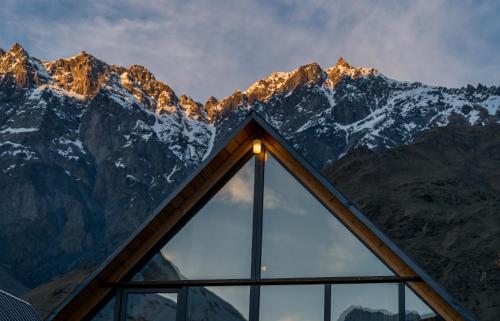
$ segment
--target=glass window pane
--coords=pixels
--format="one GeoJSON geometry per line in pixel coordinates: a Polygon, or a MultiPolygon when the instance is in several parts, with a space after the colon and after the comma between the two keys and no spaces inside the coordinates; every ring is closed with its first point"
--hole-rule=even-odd
{"type": "Polygon", "coordinates": [[[262,277],[266,278],[279,277],[312,277],[378,275],[394,275],[391,271],[345,227],[307,190],[284,168],[269,154],[266,161],[265,172],[262,262],[262,277]]]}
{"type": "Polygon", "coordinates": [[[229,181],[193,218],[189,221],[133,279],[135,281],[142,281],[184,279],[244,278],[250,278],[251,261],[252,227],[255,158],[251,159],[229,181]]]}
{"type": "Polygon", "coordinates": [[[127,295],[127,306],[126,321],[175,321],[176,319],[177,293],[131,293],[127,295]]]}
{"type": "Polygon", "coordinates": [[[101,308],[101,310],[93,316],[90,320],[93,321],[114,321],[114,316],[116,300],[114,296],[101,308]]]}
{"type": "Polygon", "coordinates": [[[247,286],[236,287],[236,286],[224,286],[220,287],[199,287],[189,288],[188,294],[187,315],[187,321],[247,321],[249,312],[250,288],[247,286]]]}
{"type": "Polygon", "coordinates": [[[332,292],[331,299],[331,321],[364,321],[368,320],[387,321],[398,321],[398,307],[399,303],[398,296],[398,284],[357,284],[331,285],[332,292]]]}
{"type": "Polygon", "coordinates": [[[261,286],[260,291],[260,304],[259,321],[324,321],[324,285],[283,285],[281,286],[261,286]]]}
{"type": "Polygon", "coordinates": [[[409,287],[405,286],[405,299],[406,321],[435,321],[442,320],[429,306],[412,291],[409,287]]]}

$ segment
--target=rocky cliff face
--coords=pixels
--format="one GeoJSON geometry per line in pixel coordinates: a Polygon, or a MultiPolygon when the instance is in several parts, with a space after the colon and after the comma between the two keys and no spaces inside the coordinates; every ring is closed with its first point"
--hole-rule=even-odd
{"type": "Polygon", "coordinates": [[[9,277],[28,287],[33,287],[67,271],[99,262],[142,222],[179,181],[192,171],[231,130],[253,109],[262,114],[283,136],[320,169],[326,168],[353,150],[364,147],[374,150],[412,143],[419,134],[430,129],[454,124],[471,125],[484,125],[500,121],[500,87],[470,86],[452,89],[391,80],[372,68],[355,68],[342,59],[333,66],[324,70],[317,64],[306,65],[289,72],[275,72],[244,90],[219,100],[212,97],[202,104],[185,95],[179,96],[166,84],[157,80],[151,72],[140,66],[122,67],[108,64],[84,52],[73,57],[45,62],[31,56],[17,44],[7,51],[0,51],[0,202],[0,248],[0,262],[9,277]]]}
{"type": "Polygon", "coordinates": [[[0,133],[1,219],[0,246],[5,250],[0,253],[0,262],[27,286],[32,286],[81,264],[92,264],[96,257],[102,257],[111,250],[147,216],[163,197],[169,193],[173,184],[191,170],[210,152],[215,130],[198,104],[186,96],[178,98],[168,86],[156,80],[150,72],[139,66],[125,68],[109,65],[85,53],[66,59],[46,63],[29,56],[20,46],[16,45],[1,57],[0,90],[0,133]]]}

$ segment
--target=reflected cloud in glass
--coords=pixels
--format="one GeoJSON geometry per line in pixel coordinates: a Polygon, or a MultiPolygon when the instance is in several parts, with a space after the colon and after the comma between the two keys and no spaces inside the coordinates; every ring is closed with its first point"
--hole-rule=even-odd
{"type": "Polygon", "coordinates": [[[230,180],[161,250],[143,269],[133,280],[135,281],[181,279],[250,278],[251,258],[254,173],[255,163],[253,157],[230,180]]]}
{"type": "Polygon", "coordinates": [[[284,168],[272,156],[268,155],[265,168],[264,207],[262,261],[262,277],[315,277],[338,276],[382,275],[394,275],[391,271],[347,229],[307,190],[284,168]]]}

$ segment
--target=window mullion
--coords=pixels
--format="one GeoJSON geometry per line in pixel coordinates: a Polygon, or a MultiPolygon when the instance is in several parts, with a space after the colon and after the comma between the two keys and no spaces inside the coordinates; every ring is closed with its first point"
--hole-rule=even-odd
{"type": "Polygon", "coordinates": [[[398,285],[398,289],[399,309],[399,321],[404,321],[406,320],[405,295],[405,283],[399,283],[398,285]]]}
{"type": "Polygon", "coordinates": [[[324,321],[331,321],[331,284],[325,284],[324,303],[324,321]]]}
{"type": "Polygon", "coordinates": [[[260,299],[260,285],[252,285],[250,289],[250,296],[249,317],[249,321],[258,321],[259,319],[260,299]]]}
{"type": "MultiPolygon", "coordinates": [[[[254,194],[253,223],[252,232],[252,251],[251,274],[251,280],[261,280],[261,267],[262,245],[262,234],[263,212],[263,200],[264,178],[265,152],[264,147],[259,154],[256,154],[255,163],[254,194]]],[[[260,285],[251,285],[249,316],[249,321],[258,321],[259,317],[260,293],[260,285]]]]}
{"type": "Polygon", "coordinates": [[[251,275],[252,280],[259,280],[261,277],[261,267],[262,245],[262,234],[263,212],[263,198],[264,180],[265,150],[263,149],[260,154],[256,154],[255,168],[254,191],[253,225],[252,240],[252,252],[251,275]]]}
{"type": "Polygon", "coordinates": [[[188,292],[189,288],[187,287],[182,287],[177,293],[177,298],[176,317],[176,321],[186,321],[187,317],[187,310],[188,292]]]}
{"type": "Polygon", "coordinates": [[[115,316],[115,320],[123,321],[126,320],[127,291],[123,288],[119,288],[116,295],[116,300],[115,316]]]}

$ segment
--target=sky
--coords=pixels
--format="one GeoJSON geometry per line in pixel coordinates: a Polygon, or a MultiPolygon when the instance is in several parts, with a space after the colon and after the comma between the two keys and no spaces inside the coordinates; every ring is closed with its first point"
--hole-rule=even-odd
{"type": "Polygon", "coordinates": [[[0,7],[0,48],[7,49],[17,41],[33,56],[48,60],[75,55],[83,49],[108,63],[126,66],[133,64],[144,65],[179,94],[185,93],[202,102],[210,96],[220,98],[229,95],[238,89],[244,90],[255,81],[275,71],[287,71],[315,61],[325,68],[335,64],[339,57],[343,57],[353,65],[374,67],[387,76],[400,80],[419,81],[427,84],[459,87],[468,84],[500,85],[500,0],[411,0],[359,0],[355,1],[301,0],[268,1],[264,0],[245,1],[233,0],[192,1],[128,0],[2,0],[0,7]]]}

